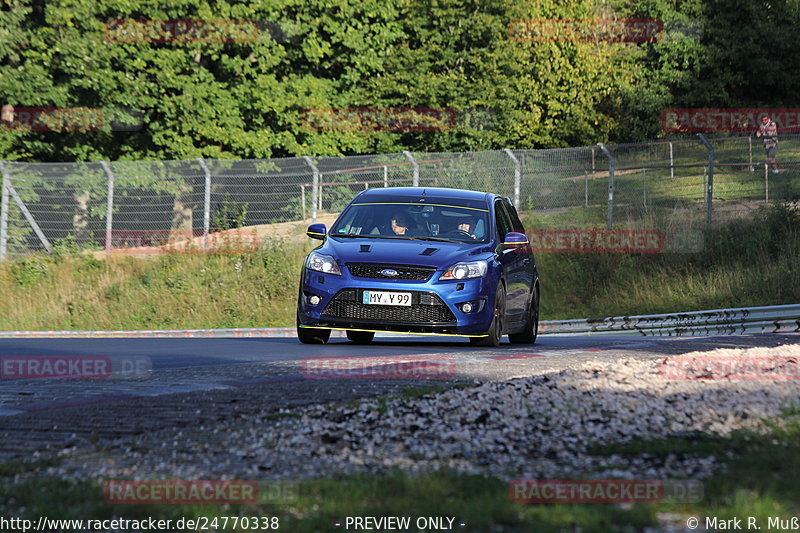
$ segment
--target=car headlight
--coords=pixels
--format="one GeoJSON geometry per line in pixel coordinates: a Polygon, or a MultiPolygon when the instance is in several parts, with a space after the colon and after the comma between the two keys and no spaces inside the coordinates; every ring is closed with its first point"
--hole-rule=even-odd
{"type": "Polygon", "coordinates": [[[342,275],[341,271],[333,257],[315,252],[309,254],[306,263],[306,267],[311,270],[336,275],[342,275]]]}
{"type": "Polygon", "coordinates": [[[483,277],[486,273],[488,269],[487,261],[474,261],[472,262],[461,262],[453,265],[438,278],[441,280],[458,280],[483,277]]]}

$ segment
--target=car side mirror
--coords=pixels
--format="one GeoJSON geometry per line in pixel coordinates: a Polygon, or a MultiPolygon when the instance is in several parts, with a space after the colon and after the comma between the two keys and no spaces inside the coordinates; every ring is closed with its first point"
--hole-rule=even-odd
{"type": "Polygon", "coordinates": [[[522,233],[516,232],[510,232],[505,235],[502,245],[503,250],[512,250],[524,248],[529,245],[529,241],[526,235],[522,233]]]}
{"type": "Polygon", "coordinates": [[[327,229],[325,224],[318,223],[309,225],[307,232],[307,236],[313,239],[323,240],[327,234],[327,229]]]}

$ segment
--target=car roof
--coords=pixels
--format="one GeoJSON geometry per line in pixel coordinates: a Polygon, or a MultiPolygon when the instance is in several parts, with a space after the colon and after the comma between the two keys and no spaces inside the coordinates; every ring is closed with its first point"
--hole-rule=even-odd
{"type": "Polygon", "coordinates": [[[497,195],[490,193],[468,190],[450,188],[430,187],[391,187],[389,188],[372,188],[364,190],[358,196],[361,198],[378,194],[382,195],[411,196],[426,196],[455,198],[479,200],[489,200],[497,195]]]}

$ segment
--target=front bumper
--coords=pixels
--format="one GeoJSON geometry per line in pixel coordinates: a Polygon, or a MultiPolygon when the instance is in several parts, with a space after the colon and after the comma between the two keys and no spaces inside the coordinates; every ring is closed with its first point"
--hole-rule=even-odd
{"type": "Polygon", "coordinates": [[[483,336],[489,328],[492,319],[494,302],[488,300],[494,296],[494,286],[488,277],[457,281],[437,281],[442,272],[437,271],[426,281],[406,281],[359,278],[352,276],[347,268],[342,268],[342,276],[337,276],[303,269],[298,307],[298,326],[338,329],[357,329],[375,331],[483,336]],[[411,305],[407,307],[369,304],[363,304],[363,290],[380,291],[406,292],[411,294],[411,305]],[[461,303],[471,302],[475,310],[466,314],[461,308],[461,303]],[[319,296],[320,302],[314,306],[308,301],[311,296],[319,296]]]}

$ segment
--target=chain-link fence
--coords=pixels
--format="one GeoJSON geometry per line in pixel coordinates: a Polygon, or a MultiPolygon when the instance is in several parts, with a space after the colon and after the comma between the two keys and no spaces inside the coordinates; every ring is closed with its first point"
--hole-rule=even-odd
{"type": "Polygon", "coordinates": [[[522,214],[532,217],[532,224],[543,227],[627,228],[699,227],[746,214],[767,202],[800,197],[800,135],[780,137],[777,174],[767,163],[762,143],[751,137],[701,137],[657,142],[542,150],[507,150],[458,153],[403,153],[342,157],[308,157],[262,160],[211,160],[55,163],[0,162],[3,181],[0,220],[0,258],[46,249],[65,239],[81,246],[110,250],[179,238],[192,239],[208,247],[208,236],[232,228],[315,219],[323,213],[338,213],[359,190],[374,187],[413,186],[460,188],[495,192],[511,198],[522,214]]]}

